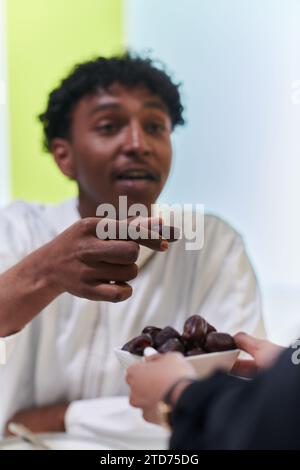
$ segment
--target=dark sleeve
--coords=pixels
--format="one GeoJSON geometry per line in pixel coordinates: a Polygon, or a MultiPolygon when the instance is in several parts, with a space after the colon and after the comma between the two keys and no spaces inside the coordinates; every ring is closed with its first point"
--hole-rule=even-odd
{"type": "Polygon", "coordinates": [[[171,449],[193,450],[208,449],[300,449],[300,365],[295,365],[292,361],[292,355],[295,351],[287,348],[272,368],[259,374],[251,381],[238,380],[224,373],[219,372],[207,380],[197,382],[192,384],[184,391],[172,413],[173,429],[170,444],[171,449]]]}

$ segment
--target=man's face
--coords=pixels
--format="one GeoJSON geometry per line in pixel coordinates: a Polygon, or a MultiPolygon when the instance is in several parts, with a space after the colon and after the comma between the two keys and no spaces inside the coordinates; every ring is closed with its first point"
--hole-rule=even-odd
{"type": "Polygon", "coordinates": [[[74,165],[74,178],[78,181],[80,198],[91,207],[96,207],[101,203],[111,203],[118,208],[118,196],[127,194],[129,206],[134,203],[143,203],[149,208],[156,200],[164,186],[170,170],[172,151],[170,136],[172,130],[170,117],[165,106],[162,101],[143,86],[128,88],[116,83],[107,90],[101,90],[96,94],[85,97],[79,101],[72,114],[72,120],[70,142],[71,157],[74,165]]]}

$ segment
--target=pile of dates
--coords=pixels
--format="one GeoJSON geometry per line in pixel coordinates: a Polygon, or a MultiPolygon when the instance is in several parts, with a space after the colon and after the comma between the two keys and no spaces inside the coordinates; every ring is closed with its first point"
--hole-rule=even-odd
{"type": "Polygon", "coordinates": [[[153,347],[160,353],[165,353],[173,351],[177,351],[187,356],[191,356],[236,349],[236,345],[233,338],[229,334],[217,332],[215,328],[211,325],[202,317],[198,315],[193,315],[186,320],[182,335],[172,327],[168,326],[162,329],[157,327],[151,326],[145,327],[140,335],[134,338],[123,346],[122,349],[136,355],[142,356],[146,347],[153,347]]]}

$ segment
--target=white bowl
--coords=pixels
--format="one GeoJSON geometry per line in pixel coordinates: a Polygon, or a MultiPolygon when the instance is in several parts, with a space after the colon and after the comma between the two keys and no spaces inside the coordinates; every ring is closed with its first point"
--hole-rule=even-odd
{"type": "MultiPolygon", "coordinates": [[[[209,375],[216,370],[219,369],[226,371],[230,371],[234,364],[240,352],[239,348],[234,350],[232,350],[221,352],[217,352],[187,357],[185,358],[187,362],[191,364],[195,370],[198,378],[201,379],[209,375]]],[[[130,366],[135,363],[144,361],[144,357],[135,355],[123,350],[120,348],[115,348],[114,351],[119,361],[125,370],[130,366]]]]}

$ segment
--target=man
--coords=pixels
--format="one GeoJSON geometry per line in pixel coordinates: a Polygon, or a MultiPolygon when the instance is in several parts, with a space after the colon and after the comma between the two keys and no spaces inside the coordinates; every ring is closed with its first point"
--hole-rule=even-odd
{"type": "Polygon", "coordinates": [[[259,340],[244,333],[239,333],[234,337],[238,347],[252,355],[253,361],[238,361],[234,372],[251,374],[253,379],[250,383],[221,372],[216,373],[206,380],[196,381],[194,370],[178,352],[149,357],[146,364],[137,364],[128,369],[127,380],[131,387],[131,404],[142,408],[144,417],[151,422],[163,424],[165,419],[172,425],[172,432],[170,444],[171,449],[214,450],[218,449],[233,450],[269,450],[300,449],[299,414],[298,402],[300,389],[299,360],[299,340],[291,348],[285,349],[265,340],[259,340]],[[159,404],[161,400],[169,402],[170,412],[165,416],[161,414],[159,404]],[[253,375],[254,369],[261,369],[260,373],[253,375]]]}
{"type": "Polygon", "coordinates": [[[96,235],[96,210],[100,203],[112,204],[119,213],[119,196],[127,196],[128,204],[143,203],[148,208],[156,201],[164,186],[170,170],[172,157],[171,133],[176,126],[183,124],[182,109],[178,88],[166,73],[154,67],[151,60],[126,55],[108,59],[102,58],[77,66],[50,96],[47,108],[41,118],[44,128],[46,145],[63,174],[77,182],[79,198],[54,207],[16,202],[0,213],[0,263],[1,337],[20,332],[3,341],[15,343],[9,362],[0,371],[1,407],[0,425],[2,430],[9,419],[22,422],[35,431],[67,431],[101,435],[123,446],[133,447],[158,446],[158,428],[145,424],[139,414],[129,406],[121,368],[113,352],[114,347],[120,346],[136,335],[148,324],[164,326],[168,324],[180,329],[187,317],[194,313],[201,313],[220,330],[234,333],[242,328],[250,332],[256,328],[261,314],[260,297],[255,277],[239,235],[222,220],[211,216],[205,217],[205,244],[201,251],[186,251],[184,238],[169,246],[163,239],[146,241],[146,245],[164,253],[142,250],[138,258],[138,244],[132,241],[116,240],[97,240],[96,235]]]}

